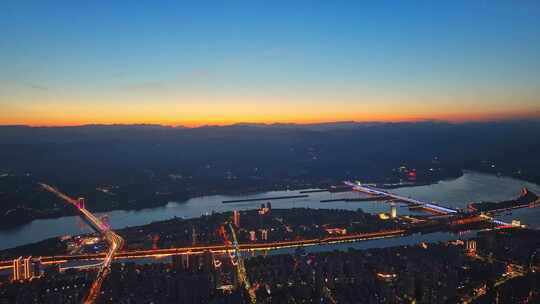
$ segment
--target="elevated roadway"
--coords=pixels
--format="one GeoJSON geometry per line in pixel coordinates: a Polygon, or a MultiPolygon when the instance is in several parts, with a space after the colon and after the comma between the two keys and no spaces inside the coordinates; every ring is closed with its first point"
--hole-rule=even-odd
{"type": "MultiPolygon", "coordinates": [[[[361,192],[372,195],[385,196],[392,198],[398,201],[406,202],[410,206],[425,210],[432,213],[439,215],[454,215],[458,213],[458,211],[454,209],[438,205],[439,204],[425,202],[415,199],[398,195],[385,190],[377,189],[373,187],[363,185],[360,183],[356,183],[348,181],[345,181],[344,184],[348,185],[355,191],[361,192]]],[[[487,215],[482,215],[495,224],[500,226],[504,228],[511,227],[511,224],[496,219],[492,217],[487,215]]]]}
{"type": "MultiPolygon", "coordinates": [[[[61,192],[55,188],[45,183],[39,183],[45,190],[54,194],[63,200],[72,205],[78,210],[83,218],[94,230],[102,235],[109,245],[108,252],[104,255],[101,267],[83,303],[95,303],[99,294],[103,282],[110,271],[110,267],[118,250],[119,250],[123,247],[124,241],[121,237],[114,232],[98,218],[95,216],[76,200],[61,192]]],[[[43,260],[42,258],[42,263],[47,263],[43,260]]]]}
{"type": "Polygon", "coordinates": [[[409,205],[417,207],[436,214],[455,214],[459,212],[454,209],[441,206],[433,203],[429,203],[408,197],[401,196],[387,191],[370,187],[356,183],[345,181],[344,183],[349,186],[351,186],[353,190],[365,193],[372,195],[384,196],[389,197],[397,201],[401,201],[409,204],[409,205]]]}
{"type": "MultiPolygon", "coordinates": [[[[342,236],[337,236],[322,238],[302,240],[281,241],[268,243],[250,243],[238,244],[238,249],[243,252],[249,252],[266,251],[290,248],[295,248],[301,246],[310,246],[341,243],[395,237],[403,236],[408,232],[403,229],[396,229],[374,232],[353,234],[342,236]]],[[[220,245],[194,246],[145,250],[123,251],[116,253],[115,260],[124,259],[130,259],[154,257],[163,257],[181,254],[201,254],[207,251],[218,253],[232,253],[235,249],[233,245],[220,245]]],[[[51,256],[45,256],[41,258],[43,264],[62,264],[71,261],[86,261],[106,259],[106,253],[97,253],[95,254],[65,255],[51,256]]],[[[11,268],[13,264],[12,260],[0,261],[0,269],[11,268]]]]}

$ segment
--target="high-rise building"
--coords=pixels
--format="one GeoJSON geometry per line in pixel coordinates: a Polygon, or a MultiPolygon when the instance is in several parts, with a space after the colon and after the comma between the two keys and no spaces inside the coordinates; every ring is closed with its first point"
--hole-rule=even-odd
{"type": "Polygon", "coordinates": [[[271,209],[271,203],[269,200],[266,204],[266,209],[267,207],[270,211],[271,209]]]}
{"type": "Polygon", "coordinates": [[[471,255],[472,255],[476,254],[477,246],[476,241],[474,240],[467,240],[466,245],[466,252],[471,255]]]}
{"type": "Polygon", "coordinates": [[[77,200],[77,207],[80,209],[84,209],[85,207],[85,198],[83,197],[79,197],[77,200]]]}
{"type": "Polygon", "coordinates": [[[240,226],[240,214],[238,210],[233,210],[233,223],[238,229],[240,226]]]}
{"type": "Polygon", "coordinates": [[[212,252],[208,250],[206,250],[203,254],[203,268],[205,272],[210,272],[214,270],[214,256],[212,252]]]}
{"type": "Polygon", "coordinates": [[[197,241],[197,233],[195,228],[193,225],[192,230],[192,245],[196,245],[197,241]]]}
{"type": "Polygon", "coordinates": [[[261,240],[266,241],[268,240],[268,230],[266,229],[262,229],[261,232],[261,240]]]}
{"type": "Polygon", "coordinates": [[[181,255],[177,254],[179,255],[173,255],[171,259],[172,261],[172,265],[174,269],[179,270],[183,270],[184,266],[183,268],[182,258],[181,255]]]}
{"type": "Polygon", "coordinates": [[[257,240],[256,235],[256,231],[252,230],[250,232],[249,230],[250,240],[250,241],[255,242],[257,240]]]}
{"type": "Polygon", "coordinates": [[[178,271],[190,271],[191,267],[195,267],[195,262],[193,258],[191,258],[192,254],[178,254],[172,256],[172,262],[173,268],[177,270],[178,271]]]}
{"type": "Polygon", "coordinates": [[[31,256],[24,259],[23,260],[23,265],[24,271],[23,269],[24,275],[24,279],[30,279],[32,276],[31,272],[32,266],[31,268],[32,262],[32,258],[31,256]]]}
{"type": "Polygon", "coordinates": [[[393,219],[397,217],[397,207],[393,204],[391,204],[390,211],[390,217],[393,219]]]}
{"type": "Polygon", "coordinates": [[[32,260],[31,267],[31,276],[34,277],[40,277],[42,273],[42,265],[41,258],[35,258],[32,260]]]}
{"type": "Polygon", "coordinates": [[[18,258],[13,260],[13,273],[12,277],[13,281],[17,281],[22,280],[24,275],[24,271],[23,258],[21,257],[18,258]]]}
{"type": "Polygon", "coordinates": [[[14,260],[13,261],[13,272],[12,277],[13,281],[26,280],[30,279],[35,276],[39,276],[41,271],[41,264],[39,259],[33,259],[31,256],[26,258],[20,257],[14,260]],[[36,268],[37,265],[37,270],[36,268]]]}
{"type": "Polygon", "coordinates": [[[262,203],[260,208],[258,212],[259,212],[260,215],[265,215],[269,213],[270,212],[270,208],[268,208],[268,205],[269,203],[265,205],[266,204],[262,203]]]}

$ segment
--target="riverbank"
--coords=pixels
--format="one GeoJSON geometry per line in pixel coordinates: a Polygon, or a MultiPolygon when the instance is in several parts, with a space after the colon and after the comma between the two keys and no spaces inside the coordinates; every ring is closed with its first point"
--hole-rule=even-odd
{"type": "MultiPolygon", "coordinates": [[[[335,185],[340,185],[341,181],[330,181],[326,179],[321,179],[321,181],[313,183],[305,182],[292,183],[288,184],[265,183],[259,186],[253,187],[253,186],[248,189],[232,188],[228,191],[207,191],[203,192],[197,191],[186,192],[181,195],[167,196],[162,195],[150,198],[141,203],[135,204],[128,204],[128,207],[118,208],[113,205],[98,204],[92,205],[92,201],[87,198],[87,208],[93,212],[102,213],[117,211],[139,211],[147,209],[163,207],[172,202],[180,204],[184,203],[192,199],[209,196],[217,195],[234,197],[241,196],[252,196],[271,191],[296,191],[318,189],[317,192],[323,192],[335,185]]],[[[75,215],[75,211],[72,207],[57,199],[53,200],[46,198],[54,208],[46,209],[42,209],[16,208],[8,211],[8,213],[0,216],[0,231],[8,231],[13,230],[37,220],[51,219],[55,219],[67,216],[75,215]]],[[[454,175],[430,181],[410,182],[399,184],[392,184],[392,189],[430,185],[435,184],[442,181],[456,179],[463,175],[462,170],[459,175],[454,175]]],[[[78,197],[78,193],[66,193],[73,197],[78,197]]],[[[36,195],[36,199],[40,199],[40,195],[36,195]]]]}
{"type": "MultiPolygon", "coordinates": [[[[258,244],[263,248],[269,243],[280,244],[284,248],[288,248],[287,242],[305,246],[326,243],[338,243],[377,238],[382,238],[411,235],[416,233],[427,234],[438,232],[456,232],[462,230],[476,230],[490,227],[490,223],[477,223],[457,225],[442,221],[431,221],[413,225],[406,218],[382,219],[377,215],[360,210],[295,208],[285,209],[269,209],[262,216],[257,208],[240,211],[239,226],[236,231],[238,241],[247,246],[254,246],[258,244]]],[[[192,246],[222,246],[222,236],[216,234],[216,230],[227,235],[226,222],[231,220],[233,212],[222,212],[189,219],[176,218],[115,230],[125,241],[124,250],[135,252],[159,248],[166,251],[172,248],[188,248],[192,246]]],[[[95,254],[102,252],[106,247],[100,237],[87,234],[48,239],[44,241],[0,251],[0,261],[20,256],[53,256],[95,254]]]]}
{"type": "MultiPolygon", "coordinates": [[[[392,190],[396,194],[428,201],[434,201],[446,207],[457,208],[464,208],[471,202],[494,201],[502,201],[515,198],[524,186],[536,193],[540,193],[540,186],[519,180],[468,171],[462,176],[456,179],[443,181],[426,186],[408,187],[392,190]]],[[[172,202],[163,206],[135,211],[115,210],[98,216],[107,216],[111,225],[115,229],[144,225],[152,222],[170,219],[175,217],[184,218],[195,218],[213,212],[225,212],[235,210],[246,210],[254,208],[254,203],[222,204],[222,200],[256,198],[297,194],[297,190],[283,191],[258,192],[258,194],[235,196],[212,195],[192,198],[185,202],[179,203],[172,202]]],[[[83,234],[90,232],[73,212],[73,215],[52,219],[40,219],[10,230],[0,231],[0,249],[10,248],[58,236],[83,234]]],[[[335,209],[356,210],[360,208],[364,211],[372,214],[387,213],[391,210],[389,205],[374,201],[321,203],[320,200],[362,197],[359,193],[348,192],[340,193],[318,192],[312,193],[306,198],[272,201],[272,208],[298,208],[335,209]]],[[[540,227],[540,208],[531,209],[525,208],[514,212],[511,216],[504,215],[501,219],[510,222],[514,219],[519,219],[523,224],[540,227]]],[[[412,214],[407,208],[398,208],[398,214],[403,215],[412,214]]]]}

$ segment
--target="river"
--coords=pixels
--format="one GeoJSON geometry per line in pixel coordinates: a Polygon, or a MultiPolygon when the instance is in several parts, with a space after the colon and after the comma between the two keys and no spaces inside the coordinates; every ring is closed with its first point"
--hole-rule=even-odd
{"type": "MultiPolygon", "coordinates": [[[[470,202],[507,200],[516,197],[522,187],[526,187],[536,193],[540,193],[540,186],[535,184],[516,179],[473,172],[466,172],[463,176],[453,180],[441,181],[435,184],[429,185],[391,189],[394,193],[427,201],[434,201],[442,205],[450,207],[464,207],[470,202]]],[[[258,198],[274,196],[295,195],[300,191],[271,191],[263,193],[249,195],[233,196],[216,195],[193,198],[181,203],[171,202],[165,206],[134,211],[116,210],[107,213],[112,227],[116,229],[131,226],[141,225],[156,221],[177,217],[190,218],[214,211],[219,212],[235,209],[244,209],[257,208],[261,202],[249,202],[222,204],[223,200],[258,198]]],[[[52,219],[35,220],[25,225],[12,229],[0,231],[0,250],[38,241],[55,236],[70,235],[92,232],[76,215],[52,219]]],[[[355,192],[335,193],[319,192],[321,193],[309,193],[309,197],[296,199],[276,200],[272,202],[272,208],[288,208],[299,207],[343,209],[355,210],[360,208],[369,213],[389,212],[388,203],[367,201],[359,202],[338,202],[320,203],[322,199],[349,198],[363,196],[355,192]]],[[[507,220],[515,218],[520,219],[522,223],[536,228],[540,227],[540,208],[533,209],[525,208],[501,218],[507,220]]],[[[406,207],[402,206],[397,210],[401,215],[410,213],[406,207]]],[[[399,246],[398,241],[389,238],[388,242],[399,246]]],[[[87,202],[87,208],[91,211],[91,202],[87,202]]]]}

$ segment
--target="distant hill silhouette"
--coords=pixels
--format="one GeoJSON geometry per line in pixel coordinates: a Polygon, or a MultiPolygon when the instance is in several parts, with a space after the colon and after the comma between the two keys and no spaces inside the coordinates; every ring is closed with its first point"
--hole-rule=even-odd
{"type": "Polygon", "coordinates": [[[91,125],[75,127],[46,127],[0,126],[0,181],[0,222],[7,211],[26,219],[51,216],[51,199],[33,191],[36,181],[43,181],[58,186],[68,193],[81,194],[92,198],[94,210],[131,209],[165,204],[169,200],[181,200],[187,197],[204,194],[255,191],[283,188],[313,187],[340,182],[345,179],[357,179],[376,182],[394,182],[407,177],[398,168],[402,166],[416,169],[416,180],[423,183],[459,176],[463,168],[512,176],[540,183],[540,121],[454,124],[434,121],[412,123],[365,123],[345,122],[301,125],[291,124],[238,124],[226,126],[207,126],[195,128],[171,127],[156,125],[91,125]],[[114,195],[106,195],[95,188],[115,185],[114,195]]]}

